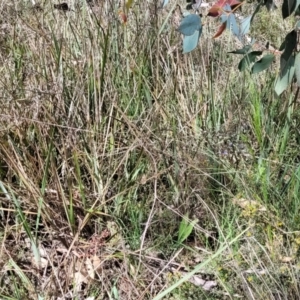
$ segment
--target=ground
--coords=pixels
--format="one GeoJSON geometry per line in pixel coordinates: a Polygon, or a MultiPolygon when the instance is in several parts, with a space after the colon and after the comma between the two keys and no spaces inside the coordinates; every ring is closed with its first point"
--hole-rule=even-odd
{"type": "MultiPolygon", "coordinates": [[[[252,299],[297,299],[299,292],[300,198],[299,153],[299,103],[297,97],[298,88],[293,86],[279,97],[274,92],[274,82],[278,72],[280,56],[279,43],[294,26],[294,17],[282,21],[279,10],[271,13],[264,9],[258,14],[249,34],[259,41],[254,45],[264,53],[275,52],[276,60],[270,69],[255,75],[237,70],[241,56],[227,53],[243,46],[227,30],[220,38],[212,39],[221,22],[206,16],[209,6],[202,9],[203,30],[198,47],[191,53],[182,55],[182,38],[177,30],[187,3],[170,0],[164,9],[154,1],[126,1],[95,1],[61,2],[44,1],[34,4],[21,1],[1,1],[0,40],[1,75],[0,82],[0,267],[0,299],[7,299],[252,299]],[[269,40],[273,49],[264,47],[269,40]]],[[[256,2],[244,4],[240,13],[247,15],[254,12],[256,2]]]]}

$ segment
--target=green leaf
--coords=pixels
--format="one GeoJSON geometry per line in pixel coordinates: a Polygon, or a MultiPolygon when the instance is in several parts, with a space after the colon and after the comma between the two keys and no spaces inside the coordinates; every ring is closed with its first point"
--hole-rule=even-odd
{"type": "Polygon", "coordinates": [[[163,0],[162,7],[164,7],[168,4],[169,0],[163,0]]]}
{"type": "Polygon", "coordinates": [[[295,71],[295,58],[292,56],[290,56],[290,57],[286,64],[284,68],[278,77],[275,84],[275,91],[278,96],[287,88],[292,81],[295,71]]]}
{"type": "Polygon", "coordinates": [[[251,71],[252,74],[256,74],[265,70],[270,66],[273,61],[275,57],[273,54],[267,54],[254,64],[251,71]]]}
{"type": "Polygon", "coordinates": [[[295,60],[295,73],[297,81],[297,84],[300,88],[300,52],[296,55],[295,60]]]}
{"type": "Polygon", "coordinates": [[[184,36],[183,43],[183,53],[187,53],[192,51],[193,50],[197,47],[202,30],[196,30],[193,35],[189,36],[184,36]]]}
{"type": "Polygon", "coordinates": [[[242,37],[248,33],[250,29],[250,25],[252,17],[252,15],[251,15],[247,17],[246,17],[241,21],[240,26],[240,34],[239,32],[240,37],[242,37]]]}
{"type": "Polygon", "coordinates": [[[272,11],[276,9],[277,9],[277,8],[273,0],[264,0],[264,4],[266,7],[268,11],[272,11]]]}
{"type": "Polygon", "coordinates": [[[29,291],[35,291],[35,288],[33,284],[29,278],[27,277],[26,272],[23,271],[19,266],[13,259],[14,258],[10,258],[7,263],[6,266],[6,267],[9,271],[11,268],[20,279],[25,286],[29,291]]]}
{"type": "Polygon", "coordinates": [[[286,43],[287,42],[283,41],[278,50],[281,51],[283,51],[285,48],[286,43]]]}
{"type": "MultiPolygon", "coordinates": [[[[249,32],[252,15],[244,18],[239,24],[237,22],[234,13],[223,13],[220,18],[222,23],[226,23],[226,28],[234,34],[238,39],[242,41],[242,38],[249,32]]],[[[224,8],[224,10],[230,12],[231,8],[227,3],[224,8]]]]}
{"type": "Polygon", "coordinates": [[[282,10],[282,15],[283,19],[284,19],[290,16],[295,10],[299,5],[299,0],[285,0],[283,1],[282,10]]]}
{"type": "Polygon", "coordinates": [[[284,45],[284,51],[281,56],[280,59],[280,67],[281,73],[283,69],[284,70],[286,65],[293,53],[296,47],[297,43],[297,32],[294,30],[292,31],[286,35],[285,39],[281,47],[281,49],[284,45]]]}
{"type": "Polygon", "coordinates": [[[0,182],[0,189],[3,193],[10,201],[14,203],[17,212],[24,229],[27,235],[31,242],[31,249],[34,255],[35,262],[38,266],[40,263],[40,254],[39,249],[37,245],[37,242],[32,235],[30,225],[22,209],[20,204],[21,202],[20,201],[15,195],[9,186],[8,187],[9,191],[8,192],[2,182],[1,180],[0,182]]]}
{"type": "Polygon", "coordinates": [[[191,15],[188,15],[182,20],[180,25],[178,29],[179,32],[186,36],[190,36],[194,34],[196,30],[197,31],[201,31],[200,30],[202,26],[201,23],[201,19],[199,15],[193,14],[189,14],[191,15]]]}
{"type": "Polygon", "coordinates": [[[247,45],[245,46],[241,49],[238,49],[233,51],[227,52],[230,53],[237,54],[241,54],[243,55],[247,53],[248,53],[251,48],[251,45],[247,45]]]}
{"type": "Polygon", "coordinates": [[[239,37],[240,33],[240,31],[236,21],[235,16],[233,13],[230,13],[227,20],[227,27],[235,36],[239,37]]]}
{"type": "Polygon", "coordinates": [[[217,251],[210,256],[205,260],[198,265],[196,265],[192,271],[188,272],[185,276],[178,280],[172,285],[165,290],[161,292],[152,299],[155,300],[160,300],[162,299],[176,288],[178,287],[191,278],[201,270],[205,270],[205,267],[215,261],[216,261],[217,258],[222,258],[221,254],[228,248],[233,244],[239,240],[250,228],[248,226],[242,233],[237,236],[232,240],[227,240],[227,237],[224,244],[219,247],[217,251]]]}
{"type": "Polygon", "coordinates": [[[241,71],[243,71],[248,67],[254,62],[255,62],[257,56],[261,55],[262,53],[262,51],[253,51],[248,54],[244,56],[244,57],[240,62],[238,66],[238,69],[241,71]]]}
{"type": "Polygon", "coordinates": [[[198,220],[196,219],[191,222],[187,219],[187,216],[184,216],[180,224],[178,236],[178,243],[181,243],[187,239],[191,233],[195,225],[197,224],[198,220]]]}

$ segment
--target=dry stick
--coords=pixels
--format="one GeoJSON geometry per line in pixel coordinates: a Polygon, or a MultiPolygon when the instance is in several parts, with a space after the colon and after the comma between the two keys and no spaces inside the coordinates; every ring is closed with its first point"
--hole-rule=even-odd
{"type": "MultiPolygon", "coordinates": [[[[28,118],[24,117],[18,117],[18,120],[30,121],[30,122],[39,124],[49,126],[54,126],[54,127],[66,129],[79,131],[82,132],[93,133],[97,133],[101,134],[101,133],[94,130],[82,129],[81,128],[64,125],[62,125],[55,123],[41,121],[37,119],[28,118]]],[[[12,116],[8,114],[0,114],[0,117],[11,118],[12,118],[12,116]]]]}
{"type": "MultiPolygon", "coordinates": [[[[69,255],[76,241],[78,240],[80,232],[81,232],[90,219],[93,215],[93,211],[96,205],[99,201],[99,199],[97,199],[93,204],[91,208],[89,209],[91,212],[87,214],[80,225],[78,230],[69,248],[65,257],[67,258],[69,255]]],[[[121,165],[126,158],[126,156],[125,154],[119,165],[121,165]]],[[[127,151],[131,151],[130,149],[127,151]]],[[[104,189],[105,190],[106,186],[104,189]]],[[[102,196],[103,198],[103,195],[102,196]]]]}
{"type": "MultiPolygon", "coordinates": [[[[156,176],[154,183],[154,197],[153,202],[150,213],[147,220],[144,231],[141,237],[140,254],[140,258],[138,268],[139,269],[141,258],[141,254],[143,247],[145,239],[145,237],[149,227],[150,227],[150,223],[154,213],[154,209],[156,204],[157,196],[157,178],[156,176]]],[[[145,148],[143,149],[147,152],[153,161],[154,171],[155,169],[155,174],[159,173],[157,171],[155,160],[149,151],[145,148]]]]}
{"type": "MultiPolygon", "coordinates": [[[[140,145],[148,154],[151,158],[153,162],[154,172],[156,174],[158,174],[157,168],[155,162],[155,160],[151,153],[144,145],[148,143],[144,143],[144,138],[145,138],[138,130],[128,119],[126,115],[121,111],[119,107],[116,106],[116,108],[120,114],[121,114],[123,119],[127,121],[126,123],[129,128],[129,129],[136,137],[138,139],[141,141],[140,145]]],[[[148,230],[150,226],[150,223],[153,216],[157,198],[157,178],[156,176],[154,183],[154,197],[153,202],[149,216],[146,223],[144,231],[141,237],[141,243],[139,251],[140,255],[139,263],[137,269],[139,269],[140,268],[142,252],[145,241],[145,237],[148,230]]]]}
{"type": "Polygon", "coordinates": [[[144,296],[149,289],[159,276],[163,273],[165,269],[167,269],[169,265],[174,264],[171,262],[175,260],[174,259],[180,254],[180,252],[184,249],[182,248],[175,253],[175,254],[170,260],[163,268],[154,278],[151,282],[146,288],[138,300],[144,299],[144,296]]]}
{"type": "MultiPolygon", "coordinates": [[[[12,212],[17,213],[17,210],[16,209],[2,208],[1,206],[0,211],[12,212]]],[[[21,211],[25,214],[37,215],[37,212],[35,212],[24,210],[25,211],[21,211]]]]}

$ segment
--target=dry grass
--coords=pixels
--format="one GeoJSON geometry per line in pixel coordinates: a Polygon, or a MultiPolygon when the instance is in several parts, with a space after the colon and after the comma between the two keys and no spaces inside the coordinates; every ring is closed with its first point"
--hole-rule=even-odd
{"type": "Polygon", "coordinates": [[[272,93],[273,75],[252,78],[237,71],[238,57],[226,54],[238,45],[228,34],[218,40],[210,39],[218,25],[215,20],[207,19],[199,47],[189,55],[181,55],[181,37],[175,29],[181,16],[178,9],[170,10],[175,1],[164,10],[158,9],[153,1],[136,2],[129,13],[127,25],[122,24],[118,14],[121,6],[114,1],[69,3],[70,11],[59,11],[47,0],[34,7],[21,1],[2,1],[0,5],[2,18],[0,22],[1,97],[0,132],[0,225],[1,254],[0,297],[4,299],[114,299],[153,299],[201,263],[205,266],[163,299],[289,299],[298,294],[298,196],[299,182],[297,162],[298,122],[297,103],[292,103],[292,96],[285,94],[290,106],[276,100],[272,93]],[[198,220],[182,244],[177,241],[183,218],[198,220]],[[213,283],[215,287],[205,288],[206,283],[213,283]]]}

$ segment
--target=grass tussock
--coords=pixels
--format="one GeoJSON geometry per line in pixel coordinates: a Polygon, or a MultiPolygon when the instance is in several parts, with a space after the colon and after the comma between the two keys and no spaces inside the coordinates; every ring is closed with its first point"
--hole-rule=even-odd
{"type": "MultiPolygon", "coordinates": [[[[299,106],[292,91],[286,92],[279,100],[273,93],[276,66],[263,74],[252,76],[237,71],[239,57],[226,54],[237,47],[236,41],[229,35],[216,40],[211,39],[218,26],[215,20],[207,19],[198,49],[190,54],[182,55],[181,38],[176,29],[181,18],[181,11],[174,1],[163,10],[153,1],[136,1],[128,13],[127,23],[123,24],[124,3],[109,1],[68,2],[68,10],[55,8],[51,2],[43,1],[34,6],[25,1],[2,1],[0,27],[1,92],[0,135],[0,299],[89,299],[203,299],[296,299],[299,294],[300,197],[299,140],[299,106]]],[[[254,9],[253,4],[248,4],[249,11],[254,9]]]]}

